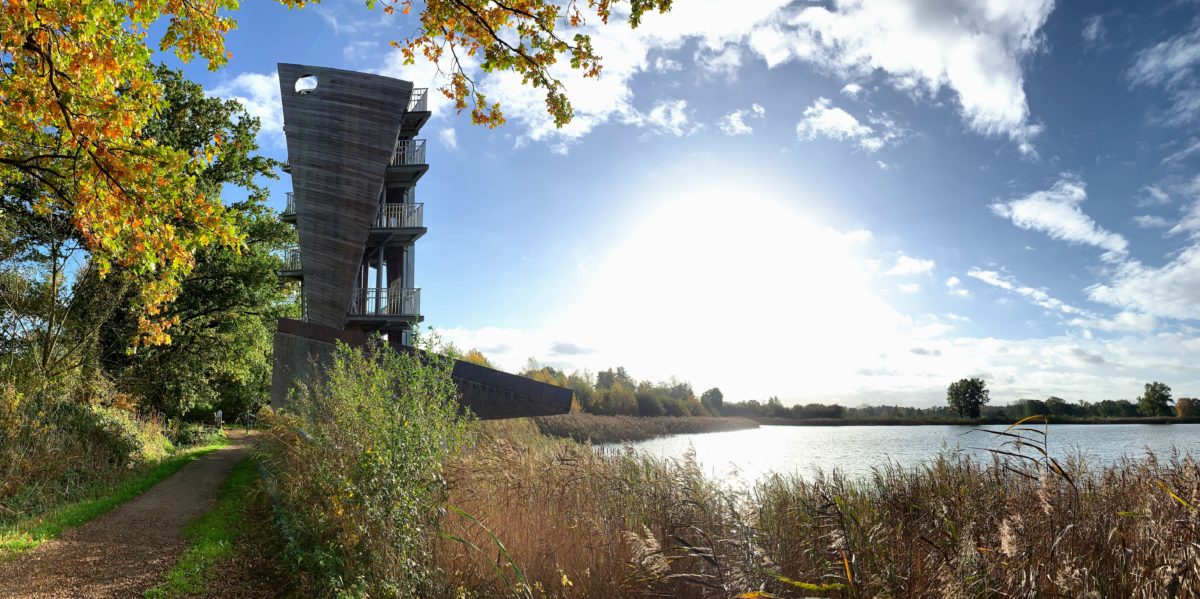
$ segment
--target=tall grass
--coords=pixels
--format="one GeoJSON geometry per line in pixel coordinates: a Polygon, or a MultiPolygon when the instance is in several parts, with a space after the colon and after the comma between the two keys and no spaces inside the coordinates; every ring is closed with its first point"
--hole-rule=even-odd
{"type": "Polygon", "coordinates": [[[663,460],[627,452],[593,452],[589,447],[537,438],[533,431],[510,424],[482,436],[479,444],[448,464],[449,503],[459,509],[442,520],[447,538],[436,546],[444,596],[631,597],[1000,597],[1187,597],[1200,595],[1200,466],[1193,457],[1173,454],[1090,468],[1078,460],[1063,464],[1046,459],[1036,433],[1013,429],[1023,440],[1006,437],[989,464],[950,453],[934,456],[924,467],[909,469],[883,463],[867,478],[851,479],[834,472],[811,478],[774,476],[738,492],[705,478],[693,459],[663,460]]]}
{"type": "Polygon", "coordinates": [[[444,508],[443,461],[468,439],[468,427],[458,415],[455,385],[450,375],[452,362],[436,355],[398,354],[377,340],[363,350],[339,346],[328,369],[297,389],[289,401],[290,412],[269,415],[267,466],[274,478],[273,493],[278,497],[288,540],[288,560],[297,565],[305,595],[413,596],[426,594],[436,575],[431,553],[438,519],[444,508]]]}
{"type": "Polygon", "coordinates": [[[42,393],[24,394],[13,385],[0,382],[0,525],[9,524],[82,497],[89,497],[120,482],[130,475],[162,462],[174,448],[165,435],[162,419],[138,416],[132,406],[123,404],[118,393],[114,401],[104,404],[83,402],[42,393]]]}

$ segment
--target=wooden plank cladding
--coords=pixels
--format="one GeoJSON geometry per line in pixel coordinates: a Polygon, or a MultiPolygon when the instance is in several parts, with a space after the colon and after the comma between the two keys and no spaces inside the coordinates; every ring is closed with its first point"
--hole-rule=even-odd
{"type": "Polygon", "coordinates": [[[343,327],[371,226],[377,215],[379,200],[413,89],[413,83],[382,76],[316,66],[280,63],[278,69],[289,164],[296,201],[295,209],[309,322],[339,329],[343,327]],[[316,86],[302,94],[295,91],[298,79],[314,76],[316,86]]]}

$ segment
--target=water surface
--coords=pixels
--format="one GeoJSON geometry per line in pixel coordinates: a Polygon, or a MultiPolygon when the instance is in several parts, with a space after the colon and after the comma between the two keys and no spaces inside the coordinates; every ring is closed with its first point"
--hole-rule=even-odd
{"type": "MultiPolygon", "coordinates": [[[[664,437],[633,443],[637,451],[660,457],[681,458],[689,448],[694,448],[699,462],[707,473],[734,482],[752,481],[771,472],[811,476],[819,470],[827,472],[838,469],[853,477],[870,474],[872,468],[890,461],[905,467],[917,466],[943,450],[962,451],[974,456],[990,460],[984,448],[998,447],[1001,439],[974,429],[1005,430],[1005,426],[942,426],[770,426],[738,431],[664,437]]],[[[1148,448],[1164,458],[1174,447],[1200,457],[1200,424],[1151,425],[1147,424],[1112,424],[1108,425],[1051,425],[1049,431],[1049,450],[1058,460],[1079,453],[1091,465],[1111,464],[1124,456],[1142,458],[1148,448]]]]}

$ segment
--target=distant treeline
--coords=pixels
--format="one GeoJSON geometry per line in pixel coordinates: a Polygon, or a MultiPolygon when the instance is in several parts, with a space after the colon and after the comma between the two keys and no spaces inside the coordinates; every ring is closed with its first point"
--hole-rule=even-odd
{"type": "MultiPolygon", "coordinates": [[[[697,396],[690,383],[673,379],[663,382],[633,379],[624,367],[611,368],[594,374],[585,370],[568,373],[530,358],[519,374],[542,382],[572,389],[578,410],[592,414],[612,416],[720,416],[765,419],[870,421],[916,421],[921,422],[956,421],[974,417],[956,412],[950,400],[954,386],[948,392],[947,405],[920,407],[892,405],[862,405],[849,407],[834,403],[814,403],[786,405],[777,397],[770,397],[764,402],[757,400],[725,402],[721,389],[714,387],[697,396]]],[[[983,394],[977,407],[979,420],[1012,421],[1031,416],[1041,415],[1060,420],[1112,420],[1145,417],[1191,419],[1200,419],[1200,400],[1188,397],[1172,398],[1170,387],[1160,382],[1147,383],[1145,393],[1134,400],[1113,399],[1096,402],[1081,401],[1073,402],[1054,396],[1044,399],[1022,399],[1007,405],[987,405],[986,384],[977,380],[983,394]]],[[[475,349],[460,355],[464,360],[495,368],[483,354],[475,349]]],[[[974,381],[966,378],[958,384],[974,381]]]]}
{"type": "Polygon", "coordinates": [[[673,379],[665,382],[635,381],[623,367],[601,371],[593,375],[586,371],[577,371],[569,374],[549,366],[542,366],[531,360],[520,374],[540,381],[572,389],[581,411],[600,415],[655,416],[718,416],[722,414],[723,395],[718,388],[712,388],[697,396],[694,392],[691,384],[673,379]]]}
{"type": "MultiPolygon", "coordinates": [[[[925,408],[888,405],[847,407],[836,404],[809,403],[786,406],[775,396],[765,402],[753,401],[724,403],[721,415],[755,418],[875,420],[955,420],[958,416],[947,406],[937,406],[925,408]]],[[[1200,405],[1196,399],[1185,397],[1174,400],[1173,414],[1160,412],[1148,413],[1144,406],[1140,411],[1138,403],[1127,400],[1105,400],[1098,402],[1071,402],[1054,396],[1045,400],[1022,399],[1007,406],[981,406],[980,419],[1017,420],[1028,416],[1041,415],[1057,418],[1092,419],[1113,419],[1149,416],[1176,416],[1182,419],[1200,418],[1200,405]]]]}

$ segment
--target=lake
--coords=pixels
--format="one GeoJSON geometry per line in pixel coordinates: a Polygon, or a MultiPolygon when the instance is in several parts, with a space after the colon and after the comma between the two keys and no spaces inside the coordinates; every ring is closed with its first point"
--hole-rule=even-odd
{"type": "MultiPolygon", "coordinates": [[[[1002,439],[975,429],[1005,430],[1006,426],[767,426],[739,431],[662,437],[630,444],[639,452],[666,458],[681,458],[689,448],[694,448],[699,462],[708,474],[734,482],[749,482],[772,472],[810,476],[819,470],[827,472],[838,469],[852,476],[868,475],[873,467],[891,461],[906,467],[916,466],[944,449],[957,450],[990,461],[990,455],[982,448],[997,448],[1002,439]]],[[[1174,447],[1200,457],[1200,424],[1149,425],[1145,424],[1113,424],[1109,425],[1051,425],[1049,432],[1049,451],[1058,460],[1080,452],[1089,465],[1109,464],[1125,456],[1141,458],[1148,447],[1162,458],[1174,447]]]]}

